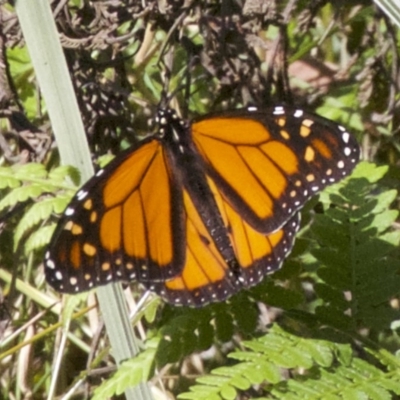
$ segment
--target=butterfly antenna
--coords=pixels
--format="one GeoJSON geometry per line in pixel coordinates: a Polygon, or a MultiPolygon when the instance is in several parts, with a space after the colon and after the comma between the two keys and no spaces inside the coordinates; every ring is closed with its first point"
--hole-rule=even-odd
{"type": "Polygon", "coordinates": [[[280,93],[280,100],[287,104],[292,104],[293,102],[289,81],[287,59],[286,55],[288,50],[287,47],[288,44],[287,33],[284,27],[282,25],[280,28],[282,40],[281,41],[281,50],[278,55],[279,59],[278,64],[279,62],[279,68],[277,78],[277,93],[280,93]]]}

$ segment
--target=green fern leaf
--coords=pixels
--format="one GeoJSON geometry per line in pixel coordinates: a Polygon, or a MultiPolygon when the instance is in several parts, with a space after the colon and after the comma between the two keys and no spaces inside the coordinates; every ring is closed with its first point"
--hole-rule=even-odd
{"type": "Polygon", "coordinates": [[[230,299],[228,303],[215,304],[199,309],[164,307],[163,324],[160,334],[163,338],[159,346],[157,358],[160,367],[168,363],[180,361],[183,357],[196,351],[206,350],[214,343],[216,336],[220,341],[225,342],[231,339],[234,332],[238,332],[246,334],[252,334],[256,331],[259,313],[257,305],[254,301],[250,300],[247,293],[242,292],[230,299]]]}
{"type": "Polygon", "coordinates": [[[157,359],[159,364],[162,366],[168,363],[178,361],[183,357],[197,350],[206,350],[211,346],[213,339],[213,335],[202,331],[213,331],[209,321],[213,318],[209,308],[195,310],[191,309],[173,310],[172,312],[177,314],[168,321],[163,327],[160,332],[162,339],[159,346],[157,359]]]}
{"type": "Polygon", "coordinates": [[[344,390],[340,393],[342,398],[345,400],[368,400],[368,395],[363,391],[358,390],[356,389],[350,388],[344,390]]]}
{"type": "Polygon", "coordinates": [[[329,367],[333,363],[333,359],[334,359],[332,350],[331,346],[328,342],[320,341],[318,342],[314,341],[313,343],[308,340],[302,340],[300,345],[302,350],[305,354],[309,354],[312,359],[318,364],[325,367],[329,367]]]}
{"type": "MultiPolygon", "coordinates": [[[[270,306],[277,307],[288,310],[292,309],[303,303],[304,299],[304,294],[299,291],[280,286],[275,282],[280,280],[282,276],[277,272],[273,277],[273,282],[269,277],[262,283],[251,290],[251,295],[255,300],[260,301],[270,306]]],[[[293,279],[297,279],[299,273],[297,270],[293,272],[293,279]]],[[[284,280],[292,278],[286,276],[284,280]]],[[[287,269],[285,268],[285,273],[287,273],[287,269]]],[[[288,265],[286,262],[285,267],[288,265]]]]}
{"type": "Polygon", "coordinates": [[[254,364],[243,372],[243,375],[247,377],[250,381],[256,385],[261,384],[264,380],[273,384],[278,383],[282,378],[281,373],[281,369],[272,363],[264,359],[265,360],[261,360],[256,364],[254,364]]]}
{"type": "Polygon", "coordinates": [[[72,197],[72,194],[62,194],[52,199],[54,201],[50,201],[50,203],[53,209],[53,213],[60,214],[64,212],[72,197]]]}
{"type": "Polygon", "coordinates": [[[62,183],[64,182],[66,178],[70,178],[75,185],[79,185],[80,183],[80,174],[78,169],[72,166],[66,165],[62,165],[50,171],[49,176],[48,174],[48,179],[54,183],[62,183]]]}
{"type": "Polygon", "coordinates": [[[203,386],[198,388],[196,387],[193,388],[193,392],[183,393],[185,394],[179,394],[177,398],[179,399],[198,400],[221,400],[221,396],[218,394],[212,393],[210,389],[207,387],[203,387],[203,386]]]}
{"type": "Polygon", "coordinates": [[[53,233],[55,229],[56,224],[51,224],[51,225],[40,228],[31,235],[26,242],[24,248],[26,254],[36,250],[41,249],[49,243],[53,233]]]}
{"type": "Polygon", "coordinates": [[[356,179],[360,178],[368,180],[368,182],[373,183],[377,182],[385,176],[388,171],[388,166],[376,166],[375,164],[367,162],[360,162],[357,167],[352,174],[352,178],[356,179]]]}
{"type": "Polygon", "coordinates": [[[49,198],[37,203],[35,203],[23,216],[19,222],[15,231],[14,238],[15,243],[15,247],[17,247],[22,236],[35,225],[49,217],[53,211],[53,204],[54,199],[49,198]]]}
{"type": "Polygon", "coordinates": [[[16,188],[9,193],[1,199],[0,204],[0,211],[10,207],[14,206],[19,203],[27,201],[29,199],[34,199],[38,197],[42,194],[48,189],[40,185],[30,185],[28,186],[21,186],[16,188]]]}
{"type": "Polygon", "coordinates": [[[247,352],[235,352],[230,354],[229,353],[229,357],[237,360],[244,361],[251,361],[247,363],[248,368],[243,371],[243,376],[245,376],[248,380],[254,384],[260,384],[265,380],[272,383],[277,383],[282,379],[281,375],[281,371],[279,367],[275,365],[271,362],[265,360],[261,355],[257,353],[247,352]]]}
{"type": "Polygon", "coordinates": [[[330,188],[330,195],[324,199],[327,203],[325,214],[316,216],[312,231],[321,247],[312,249],[312,253],[321,264],[317,272],[318,276],[323,282],[316,284],[316,292],[325,303],[316,308],[316,314],[325,321],[339,327],[348,329],[355,319],[368,327],[382,328],[382,324],[387,326],[393,319],[400,318],[400,313],[389,306],[390,298],[398,294],[400,278],[396,272],[397,268],[391,258],[400,243],[400,232],[394,231],[392,227],[398,216],[398,211],[387,209],[398,193],[392,190],[375,195],[371,182],[377,182],[387,170],[363,162],[356,169],[352,178],[347,180],[347,185],[330,188]],[[352,313],[353,320],[345,314],[349,309],[352,313]],[[348,299],[342,295],[346,292],[352,294],[348,299]],[[334,199],[336,207],[328,207],[334,199]],[[367,172],[369,176],[363,176],[367,172]]]}
{"type": "MultiPolygon", "coordinates": [[[[242,361],[238,364],[213,370],[212,374],[198,379],[196,384],[190,388],[190,392],[181,394],[177,398],[203,400],[212,398],[219,399],[232,399],[237,398],[238,392],[248,390],[251,386],[255,385],[279,399],[311,399],[315,400],[359,398],[364,399],[389,399],[392,393],[397,393],[399,389],[400,374],[398,366],[393,372],[386,373],[373,364],[354,356],[351,347],[347,344],[339,344],[325,340],[304,338],[293,335],[274,324],[268,334],[260,338],[242,343],[250,350],[246,352],[233,352],[229,357],[242,361]],[[273,355],[279,351],[289,355],[297,354],[300,350],[309,355],[305,356],[312,361],[310,368],[301,369],[302,373],[298,374],[298,369],[305,360],[296,360],[297,366],[293,369],[292,378],[283,381],[279,370],[284,362],[273,355]],[[273,382],[266,378],[263,365],[272,366],[277,372],[277,379],[273,382]],[[262,385],[263,382],[269,382],[269,385],[262,385]]],[[[383,351],[378,353],[381,359],[385,359],[387,364],[396,365],[400,362],[387,352],[383,351]]],[[[370,351],[373,356],[377,352],[370,351]]]]}
{"type": "Polygon", "coordinates": [[[156,352],[155,347],[157,342],[156,340],[147,345],[147,349],[134,358],[126,361],[121,364],[114,376],[106,381],[95,390],[92,400],[102,400],[106,398],[112,398],[113,396],[122,394],[128,388],[134,387],[143,382],[146,382],[152,371],[156,352]]]}
{"type": "Polygon", "coordinates": [[[20,180],[15,178],[13,169],[12,169],[8,167],[0,167],[0,189],[9,188],[15,188],[21,185],[21,184],[20,180]]]}
{"type": "Polygon", "coordinates": [[[234,330],[234,323],[233,316],[229,312],[229,310],[225,307],[219,307],[220,312],[218,314],[218,318],[215,319],[215,332],[217,340],[223,342],[227,342],[232,338],[234,330]]]}
{"type": "MultiPolygon", "coordinates": [[[[319,298],[324,300],[325,303],[329,304],[331,303],[339,305],[339,309],[342,309],[348,306],[348,301],[346,300],[343,292],[329,285],[322,283],[316,283],[314,287],[315,292],[319,298]]],[[[324,280],[328,281],[329,278],[327,274],[324,279],[324,280]]]]}
{"type": "Polygon", "coordinates": [[[14,177],[22,181],[28,181],[36,179],[42,179],[46,177],[47,177],[47,172],[44,165],[39,163],[30,163],[28,164],[22,165],[17,168],[15,168],[14,177]]]}
{"type": "Polygon", "coordinates": [[[396,356],[390,353],[385,349],[379,349],[379,351],[377,351],[367,350],[375,357],[384,365],[388,368],[389,371],[393,371],[397,372],[400,371],[400,359],[396,356]]]}
{"type": "Polygon", "coordinates": [[[228,400],[234,400],[236,397],[237,393],[235,389],[231,386],[224,386],[226,385],[222,386],[220,390],[221,396],[223,399],[228,400]]]}
{"type": "Polygon", "coordinates": [[[380,382],[383,387],[388,390],[395,393],[395,394],[400,395],[400,381],[398,377],[397,381],[393,380],[395,379],[388,378],[386,379],[382,379],[380,382]]]}
{"type": "MultiPolygon", "coordinates": [[[[378,233],[381,233],[388,229],[392,224],[398,218],[399,212],[396,210],[385,210],[374,216],[374,220],[370,223],[374,228],[378,230],[378,233]]],[[[380,237],[381,241],[386,239],[384,237],[380,237]]],[[[396,242],[392,242],[393,245],[396,242]]]]}
{"type": "Polygon", "coordinates": [[[210,398],[232,400],[236,398],[237,394],[236,388],[243,390],[247,390],[250,386],[249,379],[245,378],[243,373],[248,367],[246,363],[235,365],[235,368],[221,367],[212,371],[213,375],[209,375],[204,377],[200,377],[197,381],[200,385],[196,385],[191,388],[192,393],[185,393],[177,397],[181,399],[208,399],[210,398]]]}
{"type": "Polygon", "coordinates": [[[393,398],[390,392],[384,388],[367,383],[365,383],[363,387],[363,389],[368,396],[369,399],[376,400],[390,400],[393,398]]]}
{"type": "Polygon", "coordinates": [[[377,203],[374,208],[374,212],[377,214],[387,210],[396,199],[397,197],[397,190],[392,189],[379,194],[375,197],[377,203]]]}
{"type": "Polygon", "coordinates": [[[278,398],[283,399],[292,399],[294,395],[304,399],[351,398],[357,398],[374,399],[381,395],[381,398],[388,398],[389,392],[385,386],[385,377],[382,371],[360,359],[355,358],[350,366],[345,366],[341,365],[333,369],[314,369],[309,375],[299,376],[277,385],[270,391],[278,398]]]}
{"type": "Polygon", "coordinates": [[[257,328],[258,320],[259,316],[259,312],[258,308],[254,302],[249,298],[248,293],[244,292],[240,292],[230,300],[230,305],[229,310],[233,318],[235,324],[238,330],[242,332],[250,334],[254,333],[257,328]],[[243,312],[244,309],[247,312],[243,312]]]}

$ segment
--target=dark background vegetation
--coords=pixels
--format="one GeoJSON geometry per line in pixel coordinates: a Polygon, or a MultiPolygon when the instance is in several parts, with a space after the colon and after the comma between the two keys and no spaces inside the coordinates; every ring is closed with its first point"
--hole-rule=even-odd
{"type": "MultiPolygon", "coordinates": [[[[303,228],[294,250],[283,269],[252,291],[240,293],[228,302],[199,309],[173,308],[153,300],[135,326],[148,349],[155,348],[147,360],[155,385],[171,398],[188,390],[197,378],[222,365],[231,368],[212,388],[204,398],[285,398],[308,386],[317,392],[308,398],[322,398],[332,388],[332,398],[351,398],[393,398],[400,393],[400,365],[394,356],[399,347],[398,331],[400,279],[397,218],[399,174],[399,29],[370,1],[271,1],[267,0],[185,1],[116,1],[54,1],[52,6],[95,164],[105,155],[115,155],[153,130],[152,119],[161,101],[166,101],[188,120],[207,113],[249,105],[292,104],[315,112],[344,125],[357,137],[363,151],[363,160],[380,165],[365,164],[349,185],[304,207],[303,228]],[[226,357],[232,350],[248,351],[248,356],[226,357]],[[256,375],[256,365],[265,367],[260,379],[256,375]],[[326,389],[319,388],[317,382],[326,382],[326,389]],[[257,346],[244,340],[261,340],[257,346]]],[[[54,350],[61,335],[52,331],[61,316],[45,310],[57,296],[44,282],[41,260],[49,235],[36,235],[62,212],[54,206],[36,217],[35,222],[21,226],[21,220],[28,209],[58,195],[65,195],[66,190],[44,190],[18,198],[13,189],[32,186],[15,172],[36,162],[46,167],[38,174],[27,172],[36,179],[53,179],[47,174],[59,164],[57,148],[14,10],[10,4],[1,4],[0,13],[0,168],[0,232],[0,398],[44,398],[50,381],[54,350]],[[28,286],[16,288],[1,272],[10,272],[28,286]],[[15,346],[29,339],[33,342],[21,349],[15,346]],[[17,175],[5,179],[8,170],[17,175]],[[38,292],[46,296],[39,302],[38,292]]],[[[90,398],[93,389],[112,374],[114,363],[109,351],[106,333],[96,321],[99,316],[93,312],[73,320],[57,391],[64,394],[81,375],[83,382],[74,398],[90,398]]],[[[131,302],[142,294],[142,289],[135,286],[126,294],[131,302]]],[[[124,379],[137,375],[140,365],[133,365],[124,379]]],[[[77,310],[87,306],[86,297],[80,297],[77,310]]]]}

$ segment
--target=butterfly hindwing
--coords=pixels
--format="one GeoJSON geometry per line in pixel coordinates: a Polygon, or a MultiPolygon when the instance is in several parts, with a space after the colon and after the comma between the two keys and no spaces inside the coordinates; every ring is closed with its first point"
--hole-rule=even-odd
{"type": "Polygon", "coordinates": [[[184,192],[184,203],[186,219],[186,260],[182,272],[175,277],[165,282],[154,282],[145,286],[154,291],[167,301],[173,304],[199,306],[218,301],[222,301],[242,289],[251,287],[259,283],[267,273],[271,273],[280,268],[284,259],[291,251],[300,221],[299,214],[294,215],[285,225],[275,232],[266,235],[255,230],[229,205],[211,178],[207,178],[228,233],[237,261],[236,265],[225,261],[216,247],[212,237],[205,226],[189,195],[184,192]]]}
{"type": "Polygon", "coordinates": [[[183,267],[184,255],[183,251],[184,234],[181,187],[177,183],[165,156],[163,147],[158,140],[151,140],[117,158],[79,190],[66,210],[57,227],[45,261],[46,280],[56,289],[63,292],[76,292],[115,280],[127,280],[137,279],[141,281],[165,280],[177,274],[183,267]]]}

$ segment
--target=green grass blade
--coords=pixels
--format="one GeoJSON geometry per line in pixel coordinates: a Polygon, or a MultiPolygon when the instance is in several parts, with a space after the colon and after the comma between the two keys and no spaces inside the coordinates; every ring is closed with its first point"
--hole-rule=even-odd
{"type": "Polygon", "coordinates": [[[374,1],[378,6],[378,7],[382,9],[395,24],[399,27],[400,27],[400,3],[396,0],[374,0],[374,1]]]}

